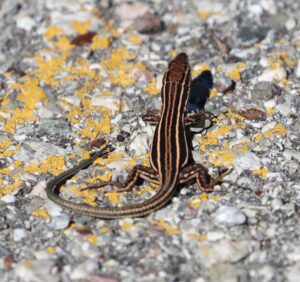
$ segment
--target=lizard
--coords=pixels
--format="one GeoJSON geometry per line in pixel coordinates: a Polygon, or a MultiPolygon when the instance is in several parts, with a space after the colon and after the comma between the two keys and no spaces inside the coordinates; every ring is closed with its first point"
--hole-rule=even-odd
{"type": "Polygon", "coordinates": [[[191,70],[189,64],[187,54],[181,53],[168,63],[168,68],[164,75],[161,93],[162,105],[160,115],[152,116],[154,118],[146,117],[146,121],[152,121],[156,126],[151,148],[150,161],[150,166],[137,165],[132,169],[124,183],[114,182],[105,182],[94,187],[89,187],[85,189],[102,187],[106,185],[112,185],[116,187],[119,192],[133,190],[139,178],[159,185],[159,188],[155,195],[143,202],[122,207],[94,207],[84,204],[74,203],[64,199],[59,196],[59,188],[70,178],[82,169],[87,167],[97,158],[108,154],[113,148],[109,145],[99,151],[88,159],[81,162],[73,168],[57,176],[46,185],[46,192],[48,197],[53,201],[64,208],[90,216],[106,219],[113,219],[125,217],[139,217],[147,215],[165,206],[171,199],[178,185],[195,180],[199,188],[206,192],[212,192],[214,186],[221,183],[224,176],[228,171],[221,172],[216,178],[212,178],[208,172],[207,168],[200,164],[190,164],[191,160],[190,149],[187,140],[185,126],[197,121],[197,115],[191,118],[186,117],[186,107],[189,96],[191,81],[191,70]]]}

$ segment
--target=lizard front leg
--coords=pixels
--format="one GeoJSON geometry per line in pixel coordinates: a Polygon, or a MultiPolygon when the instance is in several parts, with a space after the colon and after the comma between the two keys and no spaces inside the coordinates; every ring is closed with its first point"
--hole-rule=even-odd
{"type": "MultiPolygon", "coordinates": [[[[185,126],[193,125],[194,124],[203,123],[204,120],[208,119],[212,120],[215,116],[212,113],[202,110],[201,111],[194,113],[187,114],[184,118],[184,122],[185,126]]],[[[142,120],[145,122],[149,122],[151,124],[156,125],[159,123],[160,119],[160,114],[156,112],[151,112],[142,116],[142,120]]]]}

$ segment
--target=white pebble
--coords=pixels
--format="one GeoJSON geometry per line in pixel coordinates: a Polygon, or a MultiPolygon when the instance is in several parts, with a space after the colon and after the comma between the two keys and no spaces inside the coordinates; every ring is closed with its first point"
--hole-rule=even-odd
{"type": "Polygon", "coordinates": [[[27,231],[25,229],[19,228],[15,228],[17,229],[13,230],[13,240],[17,242],[21,241],[25,238],[27,237],[27,231]]]}
{"type": "Polygon", "coordinates": [[[261,81],[272,82],[275,80],[278,80],[285,79],[287,75],[286,70],[282,67],[280,66],[274,69],[270,69],[272,68],[267,69],[258,77],[258,81],[261,82],[261,81]]]}
{"type": "Polygon", "coordinates": [[[289,105],[285,104],[280,104],[276,106],[276,108],[282,115],[287,116],[291,113],[291,107],[289,105]]]}
{"type": "Polygon", "coordinates": [[[299,58],[298,62],[295,72],[296,77],[300,77],[300,60],[299,58]]]}
{"type": "Polygon", "coordinates": [[[130,146],[130,150],[135,150],[136,154],[140,155],[145,153],[149,150],[148,145],[148,136],[145,134],[140,134],[136,136],[135,137],[131,143],[130,146]]]}
{"type": "Polygon", "coordinates": [[[296,26],[296,20],[294,18],[290,18],[286,21],[285,25],[286,29],[290,31],[291,30],[295,28],[296,26]]]}
{"type": "Polygon", "coordinates": [[[260,160],[254,153],[250,152],[237,152],[233,155],[235,156],[234,162],[234,166],[236,170],[240,173],[245,170],[252,170],[259,169],[260,167],[260,160]]]}
{"type": "Polygon", "coordinates": [[[215,213],[213,217],[214,224],[217,226],[228,227],[244,224],[246,222],[247,218],[245,214],[237,208],[235,207],[224,206],[220,206],[218,210],[215,213]]]}
{"type": "Polygon", "coordinates": [[[69,225],[70,221],[70,217],[68,215],[64,214],[65,215],[54,216],[52,217],[51,224],[54,229],[59,230],[66,228],[69,225]]]}
{"type": "Polygon", "coordinates": [[[119,111],[120,107],[120,98],[116,96],[114,96],[94,95],[91,100],[91,104],[94,106],[99,106],[104,107],[108,109],[110,109],[114,111],[119,111]]]}
{"type": "Polygon", "coordinates": [[[8,204],[10,203],[14,203],[16,198],[15,197],[14,195],[8,194],[6,195],[1,198],[1,202],[4,203],[8,204]]]}

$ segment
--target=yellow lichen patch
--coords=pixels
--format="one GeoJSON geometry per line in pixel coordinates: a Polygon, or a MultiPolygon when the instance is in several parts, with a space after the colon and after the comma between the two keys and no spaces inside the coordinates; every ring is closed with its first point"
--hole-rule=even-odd
{"type": "Polygon", "coordinates": [[[6,138],[2,141],[0,141],[0,153],[3,153],[11,144],[11,139],[8,137],[4,137],[6,138]]]}
{"type": "Polygon", "coordinates": [[[65,164],[64,157],[60,156],[48,156],[42,164],[33,163],[28,165],[24,167],[24,171],[26,172],[33,173],[50,173],[54,175],[57,175],[63,172],[64,168],[64,162],[65,164]]]}
{"type": "Polygon", "coordinates": [[[188,237],[192,239],[195,239],[199,241],[205,241],[207,240],[207,236],[206,235],[202,235],[194,233],[188,233],[187,236],[188,237]]]}
{"type": "Polygon", "coordinates": [[[20,90],[20,93],[16,99],[24,103],[24,107],[28,109],[28,110],[32,110],[36,108],[38,102],[44,101],[48,101],[48,99],[42,88],[39,87],[39,83],[38,79],[34,78],[29,78],[31,79],[27,79],[22,83],[20,84],[16,83],[11,85],[11,88],[14,89],[20,90]]]}
{"type": "Polygon", "coordinates": [[[213,87],[210,91],[210,97],[216,97],[217,95],[217,90],[214,88],[213,87]]]}
{"type": "Polygon", "coordinates": [[[45,82],[45,83],[55,87],[59,86],[60,82],[56,77],[60,71],[64,70],[65,62],[67,55],[65,54],[63,55],[49,59],[45,59],[41,56],[37,56],[35,59],[38,64],[37,68],[33,71],[33,74],[40,80],[45,82]]]}
{"type": "Polygon", "coordinates": [[[283,126],[279,124],[276,124],[273,128],[264,132],[259,133],[255,135],[254,134],[254,139],[258,141],[259,141],[264,137],[270,139],[271,139],[275,136],[280,136],[285,135],[288,131],[288,129],[283,126]]]}
{"type": "Polygon", "coordinates": [[[97,164],[103,166],[101,165],[106,165],[114,162],[120,160],[123,156],[124,158],[125,153],[123,152],[111,152],[104,158],[106,159],[99,158],[96,160],[95,160],[94,164],[97,164]]]}
{"type": "Polygon", "coordinates": [[[100,232],[104,234],[105,234],[111,231],[111,228],[107,226],[104,226],[100,228],[100,232]]]}
{"type": "Polygon", "coordinates": [[[64,157],[62,156],[48,156],[41,166],[41,169],[43,172],[47,172],[53,174],[53,175],[57,175],[61,174],[64,170],[64,163],[65,165],[64,157]]]}
{"type": "Polygon", "coordinates": [[[81,191],[79,187],[74,187],[69,189],[76,195],[82,198],[83,198],[83,203],[87,204],[91,206],[97,206],[96,198],[95,194],[95,190],[93,189],[85,190],[81,191]]]}
{"type": "Polygon", "coordinates": [[[22,265],[25,266],[27,268],[32,268],[33,266],[33,262],[28,260],[24,261],[23,260],[22,265]]]}
{"type": "Polygon", "coordinates": [[[205,11],[198,11],[197,14],[201,19],[201,20],[205,21],[206,20],[215,13],[211,12],[205,11]]]}
{"type": "Polygon", "coordinates": [[[81,98],[81,103],[85,106],[87,106],[91,104],[86,105],[85,103],[90,100],[85,101],[86,99],[85,97],[87,93],[90,93],[100,82],[100,75],[94,70],[90,68],[90,64],[88,60],[84,59],[77,59],[74,64],[67,67],[65,69],[69,75],[64,77],[64,80],[70,80],[79,79],[84,82],[84,86],[75,91],[76,95],[81,98]]]}
{"type": "Polygon", "coordinates": [[[23,163],[23,161],[19,160],[17,160],[13,162],[14,169],[15,168],[16,168],[20,167],[23,163]]]}
{"type": "Polygon", "coordinates": [[[284,51],[280,53],[280,58],[290,67],[294,67],[297,63],[297,61],[295,60],[290,59],[287,52],[284,51]]]}
{"type": "Polygon", "coordinates": [[[11,147],[4,151],[2,155],[5,157],[10,157],[14,155],[14,154],[20,150],[21,146],[19,143],[18,145],[14,146],[11,147]]]}
{"type": "Polygon", "coordinates": [[[24,108],[22,109],[21,109],[18,108],[13,111],[11,118],[7,121],[3,127],[3,129],[9,133],[14,134],[15,132],[15,127],[18,125],[24,124],[27,122],[36,120],[36,116],[34,115],[32,111],[29,110],[24,108]]]}
{"type": "Polygon", "coordinates": [[[137,196],[140,196],[145,193],[149,193],[153,191],[154,190],[159,188],[159,185],[152,184],[144,187],[141,187],[136,193],[137,196]]]}
{"type": "Polygon", "coordinates": [[[209,247],[205,247],[203,250],[203,255],[207,257],[210,256],[210,251],[209,247]]]}
{"type": "Polygon", "coordinates": [[[55,252],[55,248],[53,247],[47,247],[46,251],[50,254],[54,254],[55,252]]]}
{"type": "Polygon", "coordinates": [[[91,22],[89,19],[87,20],[82,22],[80,21],[73,21],[72,23],[72,27],[76,32],[80,34],[84,34],[88,32],[90,30],[91,22]]]}
{"type": "Polygon", "coordinates": [[[206,202],[209,198],[207,193],[204,192],[199,195],[200,196],[195,197],[191,200],[189,202],[190,207],[195,208],[193,209],[198,209],[201,205],[202,202],[206,202]]]}
{"type": "Polygon", "coordinates": [[[7,167],[0,169],[0,173],[4,175],[8,175],[11,171],[12,170],[8,167],[7,167]]]}
{"type": "Polygon", "coordinates": [[[71,43],[68,37],[64,36],[61,36],[54,44],[55,49],[57,49],[57,51],[63,52],[71,50],[71,49],[75,47],[71,44],[71,43]]]}
{"type": "Polygon", "coordinates": [[[52,40],[55,36],[60,35],[63,33],[63,30],[55,26],[49,25],[45,33],[44,34],[44,35],[48,41],[52,40]]]}
{"type": "Polygon", "coordinates": [[[92,41],[91,48],[91,49],[95,50],[96,49],[104,49],[109,47],[110,43],[109,39],[108,37],[96,35],[93,39],[92,41]]]}
{"type": "Polygon", "coordinates": [[[232,151],[230,150],[215,150],[213,151],[208,153],[210,162],[215,166],[223,166],[228,167],[233,165],[234,161],[234,155],[232,151]]]}
{"type": "Polygon", "coordinates": [[[275,112],[275,108],[273,107],[267,107],[266,109],[266,113],[269,115],[271,115],[275,112]]]}
{"type": "Polygon", "coordinates": [[[197,64],[193,67],[192,71],[192,75],[193,77],[198,75],[205,71],[210,70],[209,66],[205,64],[197,64]]]}
{"type": "Polygon", "coordinates": [[[121,203],[120,199],[119,199],[122,193],[116,192],[109,192],[104,195],[109,199],[109,200],[112,204],[117,205],[121,203]]]}
{"type": "Polygon", "coordinates": [[[266,179],[268,174],[268,169],[265,167],[255,170],[252,171],[254,175],[255,174],[260,176],[264,179],[266,179]]]}
{"type": "Polygon", "coordinates": [[[20,180],[18,180],[16,181],[11,184],[2,185],[2,181],[0,184],[1,186],[0,193],[0,197],[5,196],[3,195],[9,194],[21,187],[22,184],[24,184],[24,182],[20,180]]]}
{"type": "Polygon", "coordinates": [[[133,227],[133,221],[130,219],[127,219],[123,220],[120,224],[122,231],[126,231],[133,227]]]}
{"type": "Polygon", "coordinates": [[[111,181],[112,175],[112,173],[110,172],[102,175],[98,175],[94,177],[89,180],[90,183],[95,183],[95,184],[100,181],[101,182],[107,182],[111,181]]]}
{"type": "Polygon", "coordinates": [[[157,81],[156,77],[153,77],[150,82],[149,82],[147,87],[143,89],[144,91],[149,93],[153,95],[156,95],[160,93],[160,89],[157,88],[157,81]]]}
{"type": "Polygon", "coordinates": [[[189,201],[189,206],[195,209],[198,209],[200,207],[201,203],[201,201],[199,197],[196,197],[189,201]]]}
{"type": "Polygon", "coordinates": [[[91,244],[96,245],[97,243],[97,238],[96,234],[92,234],[90,235],[89,235],[85,237],[85,240],[91,244]]]}
{"type": "Polygon", "coordinates": [[[219,202],[222,198],[222,197],[215,195],[210,195],[209,198],[210,201],[215,202],[219,202]]]}
{"type": "Polygon", "coordinates": [[[124,88],[129,87],[133,85],[135,81],[131,76],[130,72],[128,71],[129,69],[126,65],[122,66],[123,65],[120,65],[120,69],[110,74],[110,78],[112,83],[114,84],[118,84],[124,88]],[[121,68],[125,67],[124,68],[124,69],[121,68]]]}
{"type": "Polygon", "coordinates": [[[107,21],[105,25],[105,30],[106,32],[111,34],[112,36],[116,38],[120,36],[120,34],[118,30],[114,26],[111,22],[107,21]]]}
{"type": "Polygon", "coordinates": [[[32,215],[38,217],[42,217],[47,220],[48,219],[50,218],[48,212],[43,208],[38,210],[37,210],[32,213],[32,215]]]}
{"type": "Polygon", "coordinates": [[[130,35],[128,38],[129,41],[137,45],[140,45],[143,41],[141,38],[135,35],[130,35]]]}
{"type": "Polygon", "coordinates": [[[25,172],[34,173],[39,173],[39,169],[40,169],[38,164],[36,163],[32,163],[30,164],[25,166],[24,169],[25,172]]]}
{"type": "Polygon", "coordinates": [[[111,83],[119,85],[123,87],[128,87],[133,85],[135,81],[132,75],[136,69],[143,70],[144,72],[145,68],[141,63],[127,64],[124,61],[133,59],[137,55],[129,54],[126,48],[122,46],[118,49],[114,50],[109,58],[101,62],[101,66],[106,69],[110,77],[111,83]]]}
{"type": "Polygon", "coordinates": [[[218,144],[218,140],[220,137],[224,137],[230,130],[230,128],[226,125],[222,125],[219,127],[212,131],[207,133],[206,136],[202,137],[197,137],[200,143],[200,148],[203,152],[204,151],[206,150],[206,146],[211,145],[216,145],[218,144]]]}
{"type": "Polygon", "coordinates": [[[287,43],[285,39],[283,38],[282,38],[279,40],[279,44],[284,45],[288,44],[287,43]]]}
{"type": "Polygon", "coordinates": [[[163,230],[167,233],[171,235],[177,235],[181,234],[181,231],[178,229],[173,227],[168,223],[162,219],[155,221],[152,223],[155,224],[159,229],[163,230]]]}
{"type": "Polygon", "coordinates": [[[249,144],[248,140],[246,140],[242,142],[233,146],[232,149],[233,152],[240,152],[244,153],[249,151],[249,144]]]}
{"type": "Polygon", "coordinates": [[[121,65],[124,64],[124,61],[133,59],[136,56],[132,54],[129,54],[127,49],[123,46],[119,48],[114,50],[113,50],[111,55],[110,58],[107,59],[101,62],[101,65],[105,68],[109,70],[112,70],[117,68],[121,65]]]}
{"type": "Polygon", "coordinates": [[[239,63],[228,72],[228,76],[234,80],[240,80],[240,71],[245,68],[245,63],[239,63]]]}
{"type": "Polygon", "coordinates": [[[85,122],[84,128],[78,131],[78,136],[79,134],[82,139],[86,138],[89,139],[94,139],[103,134],[108,134],[111,132],[111,128],[110,121],[112,114],[112,110],[101,108],[102,117],[100,121],[95,121],[92,117],[88,117],[85,122]]]}
{"type": "Polygon", "coordinates": [[[174,49],[169,52],[169,56],[172,58],[175,58],[177,54],[177,50],[174,49]]]}

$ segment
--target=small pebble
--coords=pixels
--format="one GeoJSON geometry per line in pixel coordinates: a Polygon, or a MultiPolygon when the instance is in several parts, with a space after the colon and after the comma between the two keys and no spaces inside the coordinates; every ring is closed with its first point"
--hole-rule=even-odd
{"type": "Polygon", "coordinates": [[[17,242],[19,242],[26,238],[28,234],[27,230],[21,228],[17,228],[13,230],[13,240],[17,242]]]}
{"type": "Polygon", "coordinates": [[[213,221],[216,226],[227,227],[232,227],[232,226],[244,224],[247,220],[247,219],[246,215],[237,208],[233,207],[225,206],[220,206],[214,214],[213,221]]]}

